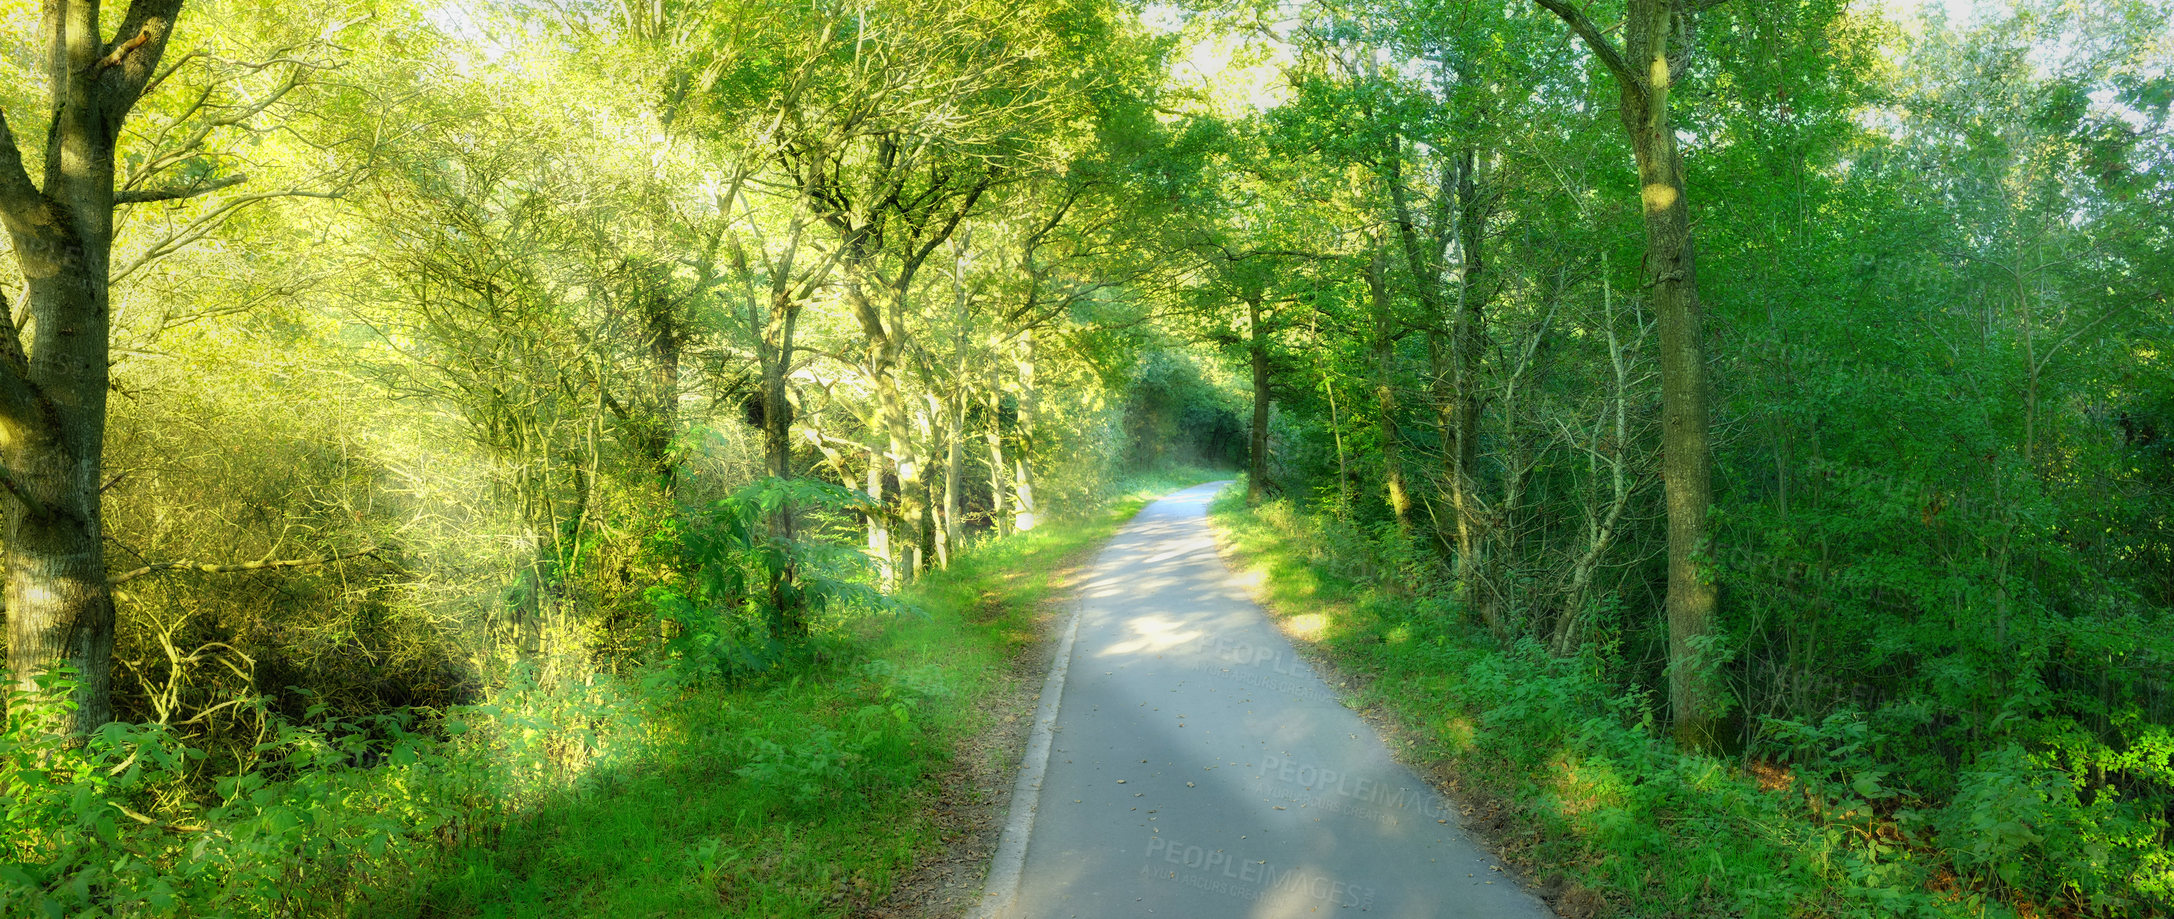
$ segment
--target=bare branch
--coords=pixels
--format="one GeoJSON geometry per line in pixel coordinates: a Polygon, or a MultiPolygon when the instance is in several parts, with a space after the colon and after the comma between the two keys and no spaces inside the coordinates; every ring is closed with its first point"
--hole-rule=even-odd
{"type": "Polygon", "coordinates": [[[185,561],[161,563],[146,565],[115,576],[111,579],[110,584],[117,585],[148,575],[170,571],[194,571],[206,573],[231,573],[244,571],[310,567],[363,556],[374,557],[381,548],[373,547],[368,549],[313,559],[266,560],[246,563],[222,565],[185,561]]]}
{"type": "Polygon", "coordinates": [[[243,183],[249,178],[244,173],[185,187],[118,191],[115,195],[115,204],[131,204],[181,200],[206,194],[243,183]]]}
{"type": "Polygon", "coordinates": [[[151,245],[125,266],[114,269],[111,274],[112,284],[119,285],[143,268],[164,258],[207,236],[242,209],[266,201],[282,198],[340,199],[356,179],[351,178],[329,190],[294,188],[233,196],[217,204],[165,238],[151,245]]]}

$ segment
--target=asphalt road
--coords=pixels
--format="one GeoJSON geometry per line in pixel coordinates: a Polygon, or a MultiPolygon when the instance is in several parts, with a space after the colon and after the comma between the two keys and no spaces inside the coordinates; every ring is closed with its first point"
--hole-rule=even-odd
{"type": "Polygon", "coordinates": [[[1082,588],[1076,633],[1060,651],[1037,729],[1047,762],[1039,773],[1033,740],[984,907],[1005,919],[1155,916],[1202,919],[1342,914],[1393,917],[1550,917],[1541,900],[1516,885],[1459,827],[1455,808],[1392,758],[1376,732],[1342,704],[1252,601],[1218,554],[1204,511],[1221,483],[1181,491],[1149,506],[1102,550],[1082,588]]]}

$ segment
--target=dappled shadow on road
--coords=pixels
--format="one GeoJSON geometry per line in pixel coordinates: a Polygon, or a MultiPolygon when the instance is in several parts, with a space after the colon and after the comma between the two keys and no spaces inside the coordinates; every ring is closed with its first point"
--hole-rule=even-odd
{"type": "Polygon", "coordinates": [[[1457,835],[1447,802],[1403,768],[1271,625],[1224,563],[1202,513],[1210,492],[1152,506],[1106,547],[1080,594],[1081,620],[1020,899],[1010,914],[1017,917],[1094,916],[1285,917],[1349,909],[1398,918],[1463,914],[1541,917],[1545,913],[1457,835]]]}

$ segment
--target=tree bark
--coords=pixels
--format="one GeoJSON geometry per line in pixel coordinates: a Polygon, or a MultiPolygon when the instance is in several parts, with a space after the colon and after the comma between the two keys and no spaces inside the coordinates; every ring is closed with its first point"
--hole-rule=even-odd
{"type": "Polygon", "coordinates": [[[660,284],[660,289],[647,292],[644,297],[644,333],[649,361],[646,398],[648,413],[640,446],[661,493],[669,498],[677,491],[678,461],[672,454],[671,443],[677,432],[682,334],[676,310],[660,284]]]}
{"type": "Polygon", "coordinates": [[[1378,439],[1384,470],[1386,498],[1399,531],[1409,532],[1412,505],[1402,466],[1402,444],[1396,421],[1398,402],[1395,386],[1397,327],[1387,281],[1388,251],[1386,243],[1378,240],[1368,270],[1372,327],[1370,346],[1378,420],[1378,439]]]}
{"type": "Polygon", "coordinates": [[[961,497],[960,479],[964,469],[965,414],[969,395],[962,389],[947,400],[943,434],[945,453],[945,469],[942,505],[942,525],[938,532],[939,563],[948,568],[950,556],[964,538],[959,519],[961,497]]]}
{"type": "Polygon", "coordinates": [[[987,423],[984,435],[989,456],[988,465],[990,480],[991,502],[990,518],[992,530],[1000,537],[1010,531],[1005,516],[1006,500],[1005,482],[1007,470],[1004,452],[1001,419],[1002,391],[998,385],[990,385],[986,398],[987,423]]]}
{"type": "Polygon", "coordinates": [[[1249,321],[1249,338],[1248,345],[1253,387],[1253,408],[1249,441],[1248,504],[1257,504],[1267,492],[1268,425],[1271,401],[1271,379],[1263,315],[1262,295],[1254,294],[1246,299],[1249,321]]]}
{"type": "Polygon", "coordinates": [[[773,477],[786,478],[793,474],[791,432],[795,411],[790,398],[789,386],[799,313],[803,304],[802,298],[790,283],[800,227],[796,220],[788,246],[775,267],[764,322],[756,341],[761,383],[762,428],[766,472],[773,477]]]}
{"type": "Polygon", "coordinates": [[[110,265],[114,221],[116,144],[123,124],[159,65],[182,0],[136,0],[110,42],[101,41],[100,4],[91,0],[47,0],[41,26],[52,110],[42,188],[29,177],[4,112],[0,112],[0,213],[24,279],[34,333],[28,349],[11,317],[0,316],[0,471],[8,513],[6,553],[9,671],[17,687],[33,688],[39,677],[65,665],[76,670],[75,710],[48,729],[79,737],[112,719],[111,682],[115,614],[104,554],[100,493],[109,373],[110,265]]]}
{"type": "Polygon", "coordinates": [[[1035,495],[1031,464],[1037,435],[1038,391],[1035,380],[1036,373],[1034,336],[1031,329],[1021,333],[1015,352],[1015,358],[1019,387],[1017,429],[1017,447],[1013,455],[1014,471],[1014,528],[1021,532],[1032,531],[1038,523],[1038,507],[1035,495]]]}
{"type": "Polygon", "coordinates": [[[1708,515],[1712,503],[1708,412],[1700,307],[1681,159],[1669,115],[1668,98],[1677,63],[1669,58],[1668,41],[1684,14],[1679,0],[1631,0],[1623,26],[1624,44],[1620,50],[1566,0],[1535,0],[1567,22],[1615,77],[1621,93],[1621,117],[1638,166],[1647,249],[1646,276],[1658,325],[1662,388],[1662,471],[1669,532],[1667,598],[1670,700],[1677,743],[1688,750],[1713,748],[1722,696],[1703,648],[1711,636],[1717,608],[1717,586],[1700,572],[1700,560],[1708,553],[1708,515]]]}
{"type": "Polygon", "coordinates": [[[896,511],[892,518],[905,533],[906,545],[895,547],[899,575],[909,581],[919,573],[921,566],[920,534],[925,507],[923,499],[922,469],[918,462],[897,373],[897,356],[888,342],[871,342],[869,348],[880,419],[888,442],[887,453],[897,480],[896,511]]]}
{"type": "Polygon", "coordinates": [[[1483,242],[1487,215],[1479,196],[1477,151],[1469,147],[1459,150],[1451,170],[1455,200],[1455,272],[1457,283],[1451,319],[1450,342],[1453,404],[1448,407],[1450,446],[1447,458],[1458,545],[1458,577],[1466,607],[1499,634],[1503,631],[1499,611],[1484,562],[1486,529],[1483,502],[1476,491],[1482,411],[1480,361],[1486,296],[1475,289],[1485,275],[1483,242]]]}
{"type": "Polygon", "coordinates": [[[1466,610],[1500,633],[1492,596],[1484,587],[1487,572],[1482,564],[1484,508],[1475,486],[1481,411],[1479,364],[1486,298],[1477,285],[1485,271],[1482,246],[1487,210],[1479,195],[1476,148],[1466,147],[1438,169],[1438,185],[1424,236],[1404,181],[1402,144],[1392,136],[1385,153],[1387,188],[1406,261],[1415,279],[1415,290],[1430,321],[1428,335],[1431,393],[1444,443],[1441,468],[1452,512],[1446,533],[1440,519],[1433,520],[1436,543],[1452,556],[1460,600],[1466,610]],[[1454,274],[1455,291],[1446,290],[1445,278],[1454,274]]]}
{"type": "Polygon", "coordinates": [[[887,511],[884,504],[884,457],[880,448],[870,447],[868,453],[865,488],[873,507],[866,517],[868,552],[877,567],[878,579],[886,591],[895,588],[897,579],[892,556],[887,511]]]}

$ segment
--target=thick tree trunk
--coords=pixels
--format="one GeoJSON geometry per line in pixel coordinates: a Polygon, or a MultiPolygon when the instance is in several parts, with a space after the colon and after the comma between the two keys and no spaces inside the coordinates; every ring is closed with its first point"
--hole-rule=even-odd
{"type": "Polygon", "coordinates": [[[1253,407],[1249,441],[1248,502],[1257,504],[1267,492],[1268,427],[1272,395],[1269,361],[1263,315],[1262,297],[1255,295],[1247,299],[1249,323],[1249,352],[1253,390],[1253,407]]]}
{"type": "Polygon", "coordinates": [[[27,349],[10,311],[0,306],[0,475],[7,498],[6,592],[10,674],[17,687],[34,687],[39,677],[65,665],[76,670],[75,710],[49,729],[79,737],[112,719],[111,679],[115,613],[104,557],[100,493],[109,373],[110,279],[116,144],[122,125],[160,63],[181,0],[136,0],[110,43],[103,40],[97,1],[47,0],[40,28],[52,110],[42,188],[31,180],[4,112],[0,112],[0,213],[26,286],[35,337],[27,349]]]}
{"type": "MultiPolygon", "coordinates": [[[[52,729],[81,736],[113,719],[111,696],[115,616],[103,551],[98,483],[101,474],[106,362],[99,360],[83,367],[88,379],[78,386],[46,386],[53,398],[58,432],[24,432],[34,438],[4,452],[22,494],[8,500],[7,555],[8,668],[19,688],[33,688],[38,677],[62,665],[76,671],[75,710],[67,722],[52,729]]],[[[35,310],[39,300],[35,284],[31,301],[35,310]]]]}
{"type": "MultiPolygon", "coordinates": [[[[111,720],[111,679],[115,616],[103,551],[100,487],[108,375],[108,286],[105,282],[111,239],[110,206],[89,201],[71,209],[77,218],[14,234],[14,244],[28,282],[28,304],[37,334],[27,361],[10,329],[7,361],[20,376],[7,415],[4,455],[9,496],[6,552],[9,670],[19,688],[32,688],[39,676],[63,665],[76,671],[75,713],[59,730],[79,736],[111,720]]],[[[110,166],[102,183],[111,201],[110,166]]]]}

